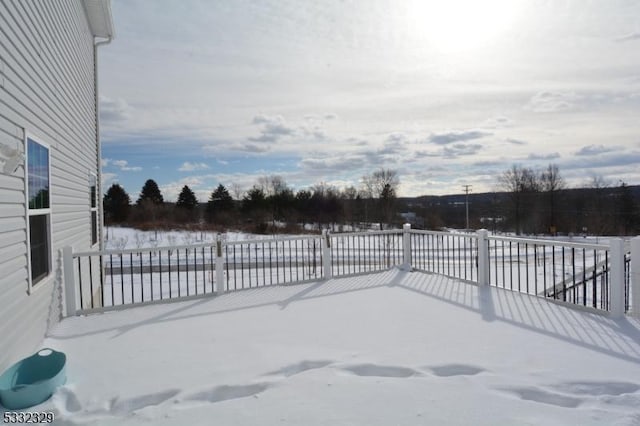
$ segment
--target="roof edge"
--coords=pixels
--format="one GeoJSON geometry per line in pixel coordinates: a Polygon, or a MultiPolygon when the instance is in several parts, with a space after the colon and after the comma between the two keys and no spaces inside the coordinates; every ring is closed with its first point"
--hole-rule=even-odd
{"type": "Polygon", "coordinates": [[[91,32],[94,37],[103,38],[111,40],[115,37],[111,6],[111,0],[82,0],[82,4],[88,21],[91,32]]]}

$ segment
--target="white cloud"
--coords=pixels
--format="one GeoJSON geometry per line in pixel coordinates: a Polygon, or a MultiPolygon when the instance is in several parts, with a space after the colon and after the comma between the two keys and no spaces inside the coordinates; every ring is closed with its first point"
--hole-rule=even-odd
{"type": "Polygon", "coordinates": [[[540,153],[530,153],[527,158],[530,160],[553,160],[561,157],[559,153],[558,152],[555,152],[551,153],[544,154],[540,153]]]}
{"type": "Polygon", "coordinates": [[[640,40],[640,33],[638,32],[633,32],[618,38],[617,37],[616,41],[626,42],[627,41],[640,40]]]}
{"type": "Polygon", "coordinates": [[[125,121],[129,119],[131,115],[132,109],[126,101],[120,98],[114,99],[101,95],[99,100],[100,106],[100,119],[107,124],[117,122],[125,121]]]}
{"type": "Polygon", "coordinates": [[[524,107],[524,108],[537,113],[548,113],[566,111],[574,108],[575,104],[579,97],[575,93],[569,92],[556,92],[542,91],[534,95],[524,107]]]}
{"type": "Polygon", "coordinates": [[[597,155],[614,151],[618,148],[612,147],[606,147],[603,145],[589,145],[583,147],[575,153],[576,155],[583,156],[590,156],[597,155]]]}
{"type": "Polygon", "coordinates": [[[235,144],[233,147],[234,150],[246,152],[251,153],[264,153],[270,151],[270,147],[267,145],[251,143],[247,143],[245,144],[235,144]]]}
{"type": "Polygon", "coordinates": [[[465,131],[454,131],[436,134],[432,134],[428,137],[428,141],[435,144],[442,145],[482,138],[488,136],[492,135],[492,133],[476,130],[467,130],[465,131]]]}
{"type": "Polygon", "coordinates": [[[261,125],[261,134],[256,137],[249,137],[249,141],[257,142],[274,143],[286,136],[294,135],[295,129],[287,124],[282,116],[278,115],[276,116],[258,115],[253,118],[252,123],[257,125],[261,125]]]}
{"type": "Polygon", "coordinates": [[[447,158],[453,158],[461,156],[465,156],[474,155],[481,151],[484,145],[478,144],[455,143],[457,144],[445,146],[443,149],[443,156],[447,158]]]}
{"type": "Polygon", "coordinates": [[[493,129],[497,129],[509,127],[513,126],[513,121],[509,117],[502,115],[497,115],[499,116],[492,117],[486,120],[482,123],[480,127],[484,128],[493,129]]]}
{"type": "Polygon", "coordinates": [[[203,193],[207,191],[206,189],[200,188],[204,182],[202,178],[197,176],[190,176],[159,186],[165,200],[173,202],[177,200],[179,194],[184,186],[187,185],[195,192],[200,203],[208,201],[207,199],[202,197],[203,193]]]}
{"type": "Polygon", "coordinates": [[[204,170],[209,169],[208,165],[204,163],[192,163],[187,161],[182,164],[178,169],[178,171],[187,172],[204,170]]]}
{"type": "Polygon", "coordinates": [[[117,168],[122,171],[141,171],[143,167],[137,166],[131,166],[129,165],[127,160],[110,160],[110,163],[117,168]]]}
{"type": "Polygon", "coordinates": [[[102,179],[102,181],[103,193],[110,186],[114,183],[117,183],[117,179],[118,175],[114,173],[103,172],[101,175],[102,179]]]}

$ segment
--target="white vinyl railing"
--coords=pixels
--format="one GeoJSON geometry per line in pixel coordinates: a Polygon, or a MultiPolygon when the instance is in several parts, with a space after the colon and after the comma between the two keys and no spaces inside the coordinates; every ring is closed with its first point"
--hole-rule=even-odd
{"type": "Polygon", "coordinates": [[[84,252],[73,252],[69,246],[63,250],[66,315],[95,310],[106,310],[161,301],[198,297],[251,288],[298,283],[381,271],[394,267],[442,275],[483,285],[488,285],[609,312],[617,317],[640,306],[640,268],[630,260],[640,258],[640,237],[634,238],[630,249],[626,249],[621,239],[611,238],[608,245],[497,236],[491,236],[484,230],[473,233],[464,233],[412,230],[408,224],[401,230],[333,234],[326,231],[319,235],[225,242],[220,236],[211,243],[178,246],[84,252]]]}

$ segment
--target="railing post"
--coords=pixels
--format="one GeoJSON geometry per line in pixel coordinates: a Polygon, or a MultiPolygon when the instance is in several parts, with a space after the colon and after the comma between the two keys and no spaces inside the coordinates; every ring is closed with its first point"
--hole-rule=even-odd
{"type": "Polygon", "coordinates": [[[610,253],[611,257],[610,264],[610,316],[613,318],[620,318],[624,317],[625,307],[624,254],[624,241],[620,238],[612,238],[610,241],[610,253]]]}
{"type": "Polygon", "coordinates": [[[223,294],[225,291],[224,265],[222,245],[222,241],[221,237],[218,233],[216,236],[216,257],[215,261],[216,283],[215,290],[216,294],[223,294]]]}
{"type": "Polygon", "coordinates": [[[481,229],[477,231],[478,241],[478,285],[489,285],[489,261],[488,238],[488,231],[485,229],[481,229]]]}
{"type": "Polygon", "coordinates": [[[327,279],[332,279],[332,267],[331,246],[331,242],[330,235],[329,231],[326,229],[322,231],[321,247],[322,247],[323,270],[324,278],[327,279]]]}
{"type": "Polygon", "coordinates": [[[402,269],[410,272],[412,269],[411,242],[411,233],[410,235],[411,228],[411,224],[407,223],[403,225],[403,265],[402,269]]]}
{"type": "Polygon", "coordinates": [[[70,245],[63,248],[63,270],[65,310],[65,317],[75,316],[77,312],[77,291],[75,281],[75,274],[73,264],[73,249],[70,245]]]}
{"type": "Polygon", "coordinates": [[[631,251],[630,278],[631,282],[630,285],[631,299],[632,315],[636,317],[640,318],[640,236],[636,236],[631,241],[631,251]]]}

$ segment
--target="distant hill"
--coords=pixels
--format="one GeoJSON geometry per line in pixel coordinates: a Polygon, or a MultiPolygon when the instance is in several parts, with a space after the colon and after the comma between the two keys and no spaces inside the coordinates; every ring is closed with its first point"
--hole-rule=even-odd
{"type": "MultiPolygon", "coordinates": [[[[485,227],[490,229],[531,233],[546,233],[555,231],[561,233],[627,234],[640,232],[640,185],[632,185],[624,187],[586,188],[571,188],[555,192],[553,198],[542,192],[522,194],[518,209],[511,193],[499,192],[469,193],[468,197],[469,203],[469,224],[471,228],[485,227]]],[[[426,195],[415,197],[403,197],[398,199],[398,209],[402,212],[413,212],[417,215],[416,226],[434,229],[445,227],[465,228],[466,224],[466,194],[426,195]]]]}

